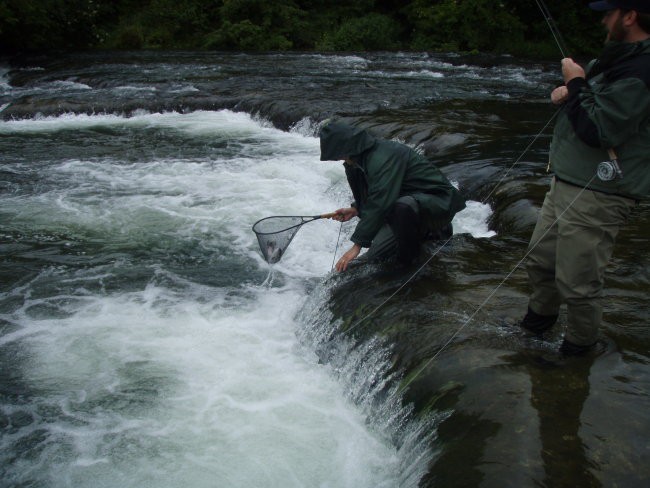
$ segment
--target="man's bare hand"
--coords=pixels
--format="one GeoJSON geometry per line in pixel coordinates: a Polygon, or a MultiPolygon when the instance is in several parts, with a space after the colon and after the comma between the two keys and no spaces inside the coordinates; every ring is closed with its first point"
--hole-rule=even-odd
{"type": "Polygon", "coordinates": [[[352,207],[342,208],[335,211],[336,215],[332,219],[342,222],[347,222],[352,218],[357,216],[358,212],[356,208],[352,207]]]}
{"type": "Polygon", "coordinates": [[[361,246],[354,244],[339,260],[336,265],[336,271],[341,272],[347,270],[350,261],[354,260],[359,254],[361,250],[361,246]]]}
{"type": "Polygon", "coordinates": [[[584,69],[570,58],[564,58],[561,62],[563,76],[565,84],[575,78],[584,78],[585,74],[584,69]]]}
{"type": "Polygon", "coordinates": [[[552,103],[558,105],[564,103],[568,98],[568,88],[564,85],[554,89],[551,94],[551,99],[552,103]]]}

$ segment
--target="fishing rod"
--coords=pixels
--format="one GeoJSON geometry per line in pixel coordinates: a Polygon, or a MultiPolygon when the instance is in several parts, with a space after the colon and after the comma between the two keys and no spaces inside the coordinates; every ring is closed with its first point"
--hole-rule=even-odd
{"type": "Polygon", "coordinates": [[[563,58],[569,57],[568,53],[570,53],[566,47],[566,43],[549,10],[544,1],[545,0],[535,0],[548,26],[559,49],[561,53],[563,58]]]}

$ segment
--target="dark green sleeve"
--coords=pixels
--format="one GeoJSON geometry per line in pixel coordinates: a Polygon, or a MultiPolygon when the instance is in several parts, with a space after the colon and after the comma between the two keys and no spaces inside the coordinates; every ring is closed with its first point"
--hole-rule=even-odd
{"type": "Polygon", "coordinates": [[[369,155],[365,165],[368,182],[368,198],[364,203],[360,220],[351,238],[352,242],[368,248],[377,233],[384,223],[387,213],[399,196],[406,170],[408,161],[403,155],[390,150],[392,148],[380,146],[369,155]]]}
{"type": "Polygon", "coordinates": [[[639,127],[647,117],[649,106],[648,88],[645,82],[638,78],[630,77],[611,83],[598,85],[592,89],[584,79],[577,78],[568,83],[570,97],[567,104],[568,116],[577,135],[587,144],[594,147],[614,147],[623,143],[633,135],[637,133],[639,127]]]}

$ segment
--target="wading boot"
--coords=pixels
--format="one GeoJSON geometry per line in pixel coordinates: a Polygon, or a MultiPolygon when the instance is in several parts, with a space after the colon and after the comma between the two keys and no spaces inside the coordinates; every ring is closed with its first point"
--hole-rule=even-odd
{"type": "Polygon", "coordinates": [[[541,336],[546,331],[550,329],[556,322],[558,318],[558,315],[542,315],[535,312],[529,307],[526,315],[518,325],[527,332],[536,336],[541,336]]]}
{"type": "Polygon", "coordinates": [[[584,346],[576,344],[564,339],[559,348],[553,351],[548,351],[535,357],[534,363],[538,366],[545,368],[555,368],[568,366],[587,357],[592,357],[606,351],[606,344],[602,344],[598,341],[592,345],[584,346]]]}
{"type": "Polygon", "coordinates": [[[562,356],[566,357],[571,356],[581,356],[593,350],[596,345],[596,343],[587,346],[575,344],[571,342],[566,339],[565,338],[559,348],[559,352],[562,356]]]}

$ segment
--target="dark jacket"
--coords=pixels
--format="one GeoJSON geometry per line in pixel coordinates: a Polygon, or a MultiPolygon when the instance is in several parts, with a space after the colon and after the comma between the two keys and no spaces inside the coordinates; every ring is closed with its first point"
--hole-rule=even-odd
{"type": "Polygon", "coordinates": [[[354,206],[358,209],[360,220],[350,240],[364,247],[369,247],[376,234],[385,222],[386,216],[398,198],[408,195],[413,196],[419,204],[421,219],[424,230],[436,230],[449,223],[457,212],[465,208],[465,200],[435,165],[407,146],[399,143],[375,138],[366,130],[355,128],[343,123],[333,122],[323,126],[320,134],[321,146],[321,160],[340,160],[352,157],[354,164],[344,164],[348,181],[354,197],[354,206]]]}
{"type": "Polygon", "coordinates": [[[621,195],[636,199],[647,199],[650,194],[650,40],[637,43],[608,43],[599,58],[591,62],[586,71],[586,79],[577,78],[568,82],[569,98],[556,125],[550,151],[551,168],[559,179],[581,186],[586,185],[595,175],[599,163],[610,159],[607,150],[613,147],[623,174],[622,179],[604,182],[595,177],[588,187],[601,192],[621,195]]]}

